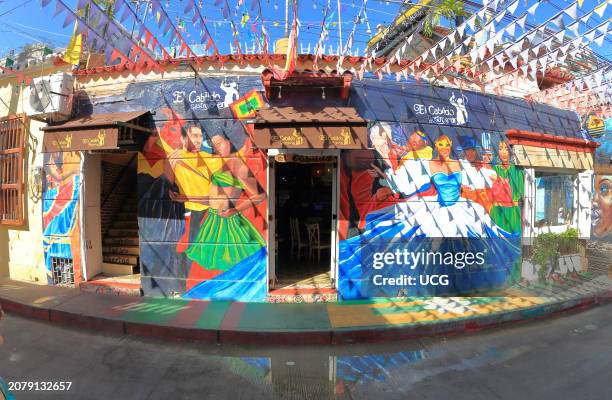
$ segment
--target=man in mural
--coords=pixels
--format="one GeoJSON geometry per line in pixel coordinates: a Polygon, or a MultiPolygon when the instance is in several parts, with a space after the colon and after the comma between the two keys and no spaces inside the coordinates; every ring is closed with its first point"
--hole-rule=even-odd
{"type": "Polygon", "coordinates": [[[612,175],[597,175],[595,178],[595,190],[592,208],[592,233],[595,238],[599,240],[612,240],[612,175]]]}
{"type": "Polygon", "coordinates": [[[522,218],[520,202],[523,196],[523,171],[511,163],[511,155],[508,143],[502,140],[498,145],[498,155],[500,162],[493,167],[496,174],[493,178],[491,192],[493,203],[491,210],[491,217],[495,223],[506,231],[515,236],[520,236],[522,227],[522,218]]]}
{"type": "Polygon", "coordinates": [[[400,164],[408,160],[421,159],[428,160],[433,157],[433,151],[432,147],[428,145],[427,140],[425,133],[419,130],[415,130],[415,131],[411,133],[407,142],[405,146],[397,146],[397,149],[406,154],[401,157],[400,164]]]}
{"type": "Polygon", "coordinates": [[[265,294],[266,256],[265,242],[261,234],[242,213],[265,201],[265,193],[260,190],[257,180],[249,169],[243,155],[250,146],[249,139],[240,151],[235,151],[229,139],[223,133],[215,133],[210,140],[215,154],[211,156],[216,167],[209,170],[208,196],[192,196],[176,193],[171,196],[176,201],[183,201],[204,205],[206,209],[194,239],[186,250],[187,257],[193,261],[189,278],[202,277],[204,272],[207,279],[188,289],[184,296],[190,298],[261,300],[265,294]],[[217,162],[221,167],[216,168],[217,162]]]}
{"type": "Polygon", "coordinates": [[[46,155],[47,178],[43,203],[43,241],[45,253],[45,263],[48,271],[50,283],[52,280],[52,258],[66,258],[72,260],[76,276],[74,281],[78,281],[80,258],[80,239],[78,231],[78,206],[80,175],[80,156],[78,152],[62,152],[46,155]]]}

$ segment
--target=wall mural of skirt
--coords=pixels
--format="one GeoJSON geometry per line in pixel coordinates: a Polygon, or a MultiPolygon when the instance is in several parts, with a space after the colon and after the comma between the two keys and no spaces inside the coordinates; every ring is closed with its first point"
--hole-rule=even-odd
{"type": "Polygon", "coordinates": [[[523,172],[512,163],[510,148],[502,133],[477,131],[467,128],[432,125],[377,122],[370,125],[369,132],[370,144],[375,149],[343,153],[341,203],[341,230],[339,276],[339,291],[342,299],[404,296],[453,295],[478,292],[500,287],[520,278],[521,199],[523,195],[523,172]]]}

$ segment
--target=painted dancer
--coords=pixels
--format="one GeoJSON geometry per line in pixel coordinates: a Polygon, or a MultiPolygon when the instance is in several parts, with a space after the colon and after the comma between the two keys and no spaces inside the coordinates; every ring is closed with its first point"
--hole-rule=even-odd
{"type": "Polygon", "coordinates": [[[266,255],[265,241],[254,225],[242,214],[265,200],[265,193],[260,192],[257,181],[248,168],[243,155],[245,149],[250,147],[250,141],[246,141],[242,151],[232,152],[232,144],[224,134],[215,134],[211,139],[215,160],[221,162],[221,167],[209,174],[209,194],[205,196],[190,197],[179,193],[172,193],[171,198],[176,201],[192,202],[207,207],[196,233],[185,252],[188,258],[193,261],[188,280],[188,287],[184,297],[191,298],[246,300],[262,299],[265,293],[266,255]]]}
{"type": "Polygon", "coordinates": [[[511,156],[508,144],[501,140],[498,145],[498,155],[501,162],[493,167],[497,177],[493,181],[491,192],[493,201],[493,206],[491,210],[491,217],[495,223],[501,227],[506,231],[517,236],[521,234],[522,222],[521,208],[519,203],[523,195],[523,171],[515,167],[510,161],[511,156]]]}
{"type": "Polygon", "coordinates": [[[426,172],[409,171],[407,180],[399,180],[390,168],[386,171],[391,187],[398,188],[406,199],[394,205],[371,213],[367,216],[365,229],[362,234],[340,242],[340,264],[342,293],[345,298],[356,298],[368,296],[367,281],[363,281],[363,268],[362,263],[364,259],[362,243],[368,243],[372,246],[388,246],[390,239],[398,239],[403,248],[411,252],[429,251],[434,243],[421,240],[425,238],[456,238],[473,239],[496,238],[492,241],[474,240],[464,245],[452,240],[439,242],[452,251],[489,251],[489,261],[495,270],[485,271],[471,281],[457,281],[454,289],[458,291],[490,288],[503,282],[510,273],[513,261],[520,255],[520,246],[508,240],[515,237],[494,223],[483,206],[462,196],[462,166],[460,162],[452,158],[452,141],[447,135],[441,135],[435,140],[436,157],[428,162],[426,172]],[[427,184],[435,188],[436,195],[419,196],[427,184]]]}

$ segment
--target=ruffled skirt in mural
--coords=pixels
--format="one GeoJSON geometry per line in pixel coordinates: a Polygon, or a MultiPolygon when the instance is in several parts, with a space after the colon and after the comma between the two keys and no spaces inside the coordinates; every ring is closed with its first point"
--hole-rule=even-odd
{"type": "Polygon", "coordinates": [[[372,287],[372,274],[378,274],[390,277],[396,276],[384,268],[374,272],[372,265],[364,265],[373,251],[381,252],[407,249],[410,253],[427,252],[485,252],[487,263],[483,268],[469,268],[457,269],[453,266],[432,268],[424,265],[412,270],[407,267],[406,274],[413,275],[433,273],[449,275],[451,284],[447,286],[412,287],[408,294],[421,296],[462,294],[497,288],[508,282],[513,264],[521,254],[520,237],[509,233],[494,224],[482,206],[476,203],[462,200],[447,206],[441,204],[435,196],[423,198],[419,201],[401,203],[369,214],[366,219],[366,227],[362,234],[340,242],[339,289],[343,299],[352,299],[374,297],[392,297],[405,295],[399,288],[372,287]]]}

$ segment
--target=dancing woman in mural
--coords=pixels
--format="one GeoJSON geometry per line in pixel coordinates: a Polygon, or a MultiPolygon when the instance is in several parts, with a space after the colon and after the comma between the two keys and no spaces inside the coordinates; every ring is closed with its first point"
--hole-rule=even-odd
{"type": "Polygon", "coordinates": [[[515,167],[510,161],[511,158],[508,144],[504,141],[500,141],[498,147],[499,164],[493,167],[496,174],[494,178],[491,191],[493,200],[493,206],[491,210],[491,217],[495,223],[506,231],[516,236],[520,236],[521,232],[522,220],[521,208],[519,203],[523,195],[523,171],[515,167]]]}
{"type": "MultiPolygon", "coordinates": [[[[520,253],[520,246],[506,239],[513,238],[513,234],[496,225],[482,205],[462,196],[463,191],[470,189],[463,181],[462,164],[451,157],[453,143],[449,136],[441,135],[435,141],[436,158],[421,162],[424,172],[404,161],[395,172],[391,166],[384,172],[391,188],[401,194],[404,200],[392,206],[372,212],[366,216],[366,226],[363,233],[340,243],[340,266],[342,293],[345,298],[371,297],[371,282],[363,277],[371,266],[361,264],[368,261],[368,252],[388,252],[398,246],[398,250],[411,252],[430,251],[435,247],[454,252],[474,252],[488,250],[490,270],[466,271],[467,275],[457,278],[451,288],[427,288],[430,292],[421,292],[421,294],[451,293],[490,288],[504,282],[511,272],[512,262],[520,253]],[[435,189],[436,195],[427,195],[430,188],[435,189]],[[462,243],[451,238],[465,238],[462,243]],[[437,242],[424,238],[437,238],[437,242]],[[470,280],[465,280],[465,276],[470,276],[470,280]]],[[[381,154],[384,160],[393,154],[381,154]]]]}
{"type": "Polygon", "coordinates": [[[190,278],[204,276],[208,278],[188,289],[184,296],[188,298],[232,299],[257,299],[265,296],[266,253],[264,239],[256,228],[242,213],[265,200],[265,193],[260,191],[256,179],[251,173],[243,157],[244,150],[232,153],[232,144],[223,134],[216,134],[210,139],[215,154],[210,156],[215,167],[208,170],[208,195],[191,197],[182,193],[172,192],[170,197],[175,201],[195,203],[206,207],[204,215],[198,220],[199,227],[185,253],[189,259],[193,261],[190,278]],[[238,286],[237,281],[243,281],[238,286]]]}

